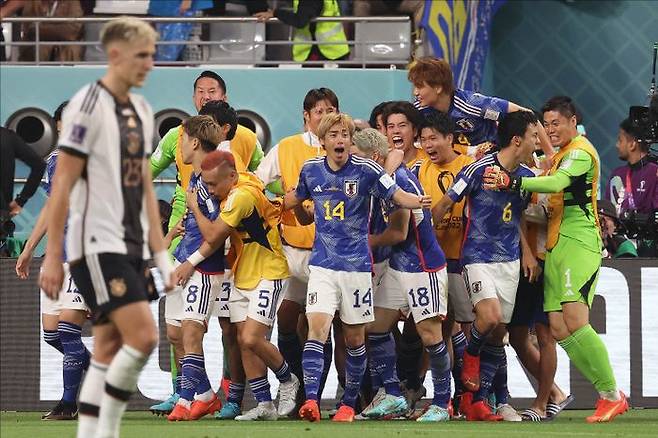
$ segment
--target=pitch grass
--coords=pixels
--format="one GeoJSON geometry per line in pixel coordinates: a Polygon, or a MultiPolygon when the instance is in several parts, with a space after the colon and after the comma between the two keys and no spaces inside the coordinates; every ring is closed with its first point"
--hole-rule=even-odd
{"type": "MultiPolygon", "coordinates": [[[[588,424],[583,420],[592,411],[565,411],[555,421],[543,423],[490,423],[455,421],[437,424],[424,424],[408,421],[371,421],[348,424],[336,424],[324,419],[316,424],[290,420],[281,420],[274,422],[256,422],[242,423],[234,421],[219,421],[209,418],[194,422],[169,423],[163,418],[144,412],[128,412],[123,422],[121,438],[228,438],[240,437],[251,438],[333,438],[438,437],[446,433],[451,438],[473,437],[488,438],[501,436],[506,438],[529,437],[535,438],[554,437],[658,437],[658,409],[648,410],[635,409],[630,411],[608,424],[588,424]]],[[[47,422],[39,420],[41,413],[29,412],[1,412],[0,417],[0,437],[5,438],[62,438],[75,436],[76,422],[47,422]]]]}

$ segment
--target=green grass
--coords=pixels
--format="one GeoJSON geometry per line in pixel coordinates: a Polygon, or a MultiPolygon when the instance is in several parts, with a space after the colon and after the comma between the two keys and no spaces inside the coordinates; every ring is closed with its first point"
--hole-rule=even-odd
{"type": "MultiPolygon", "coordinates": [[[[535,438],[552,437],[654,437],[658,436],[658,409],[630,411],[609,424],[586,424],[584,418],[591,411],[566,411],[556,421],[544,423],[481,423],[458,421],[439,424],[423,424],[407,421],[358,422],[350,424],[336,424],[326,420],[314,425],[300,421],[284,420],[273,422],[240,423],[233,421],[218,421],[208,418],[195,422],[168,424],[166,419],[143,412],[129,412],[123,420],[121,438],[224,438],[243,437],[266,438],[310,438],[314,437],[331,438],[437,437],[441,434],[451,434],[449,438],[475,437],[484,438],[502,436],[506,438],[529,437],[535,438]]],[[[0,416],[0,434],[1,438],[25,437],[54,438],[75,437],[76,422],[44,422],[40,420],[40,413],[29,412],[2,412],[0,416]]]]}

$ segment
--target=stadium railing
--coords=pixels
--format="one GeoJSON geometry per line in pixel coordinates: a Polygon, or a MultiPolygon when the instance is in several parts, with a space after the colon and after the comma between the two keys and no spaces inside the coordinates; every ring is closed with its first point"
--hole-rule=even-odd
{"type": "MultiPolygon", "coordinates": [[[[347,17],[317,17],[311,22],[331,22],[352,23],[357,27],[365,24],[362,32],[353,32],[359,37],[343,41],[351,47],[351,54],[348,59],[331,61],[304,61],[305,66],[324,66],[328,64],[339,67],[346,66],[365,68],[369,66],[389,66],[393,68],[404,66],[409,62],[414,51],[422,41],[413,38],[411,19],[407,16],[389,16],[347,17]],[[382,40],[381,35],[392,35],[388,40],[382,40]],[[389,26],[388,32],[382,32],[382,26],[389,26]],[[373,34],[374,39],[369,39],[368,34],[373,34]]],[[[53,65],[70,64],[101,65],[106,63],[102,60],[82,60],[73,62],[47,61],[39,60],[39,45],[79,45],[91,48],[100,46],[100,41],[45,41],[40,39],[40,25],[44,23],[62,23],[73,22],[87,24],[108,22],[113,16],[76,18],[60,17],[14,17],[2,19],[3,24],[20,25],[24,23],[35,23],[35,41],[6,41],[0,44],[0,51],[8,47],[35,46],[35,61],[18,61],[10,58],[17,58],[13,52],[4,65],[53,65]]],[[[158,61],[155,65],[180,66],[215,64],[273,66],[300,65],[296,61],[280,59],[259,59],[259,51],[251,49],[251,57],[223,58],[176,61],[158,61]]],[[[235,23],[254,26],[260,23],[253,17],[139,17],[143,20],[152,23],[185,23],[202,24],[235,23]]],[[[196,40],[157,41],[157,45],[176,45],[210,47],[220,45],[224,47],[233,47],[244,46],[247,42],[233,39],[213,40],[196,40]]],[[[291,37],[287,39],[270,40],[257,38],[249,42],[255,46],[293,46],[305,42],[294,42],[291,37]]],[[[332,45],[338,42],[313,42],[317,45],[332,45]]],[[[277,19],[272,18],[266,24],[282,23],[277,19]]]]}

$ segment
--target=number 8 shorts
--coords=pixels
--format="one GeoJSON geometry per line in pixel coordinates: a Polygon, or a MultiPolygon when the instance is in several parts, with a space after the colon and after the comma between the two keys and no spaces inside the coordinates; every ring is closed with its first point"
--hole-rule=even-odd
{"type": "Polygon", "coordinates": [[[325,313],[332,316],[338,311],[341,321],[347,324],[364,324],[374,321],[374,311],[372,301],[373,294],[372,289],[372,272],[356,272],[336,271],[310,265],[310,272],[306,304],[306,313],[325,313]]]}
{"type": "MultiPolygon", "coordinates": [[[[165,310],[165,319],[167,323],[171,325],[180,326],[180,321],[185,320],[192,320],[204,323],[207,323],[210,317],[217,298],[220,294],[224,275],[220,274],[211,275],[202,273],[195,270],[186,284],[182,288],[178,288],[166,295],[165,310]]],[[[174,263],[177,266],[181,263],[174,263]]]]}
{"type": "Polygon", "coordinates": [[[375,296],[375,306],[388,309],[399,310],[406,316],[411,313],[416,323],[436,316],[445,317],[447,313],[448,295],[448,281],[446,269],[434,272],[403,272],[395,270],[389,267],[382,280],[382,284],[375,296]]]}
{"type": "Polygon", "coordinates": [[[245,322],[247,318],[249,318],[271,327],[274,323],[277,311],[288,286],[288,278],[284,279],[270,280],[262,279],[254,289],[247,290],[234,287],[229,300],[229,311],[231,323],[245,322]]]}

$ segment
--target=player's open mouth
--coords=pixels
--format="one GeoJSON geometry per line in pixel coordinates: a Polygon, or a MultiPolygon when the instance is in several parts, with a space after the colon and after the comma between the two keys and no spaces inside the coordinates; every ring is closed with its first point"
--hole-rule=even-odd
{"type": "Polygon", "coordinates": [[[340,154],[344,153],[345,152],[345,148],[343,147],[335,147],[334,150],[335,153],[340,154]]]}
{"type": "Polygon", "coordinates": [[[435,151],[426,151],[428,155],[432,160],[436,158],[438,158],[438,153],[435,151]]]}
{"type": "Polygon", "coordinates": [[[403,146],[404,142],[401,136],[394,136],[393,135],[392,140],[394,147],[399,148],[400,148],[403,146]]]}

